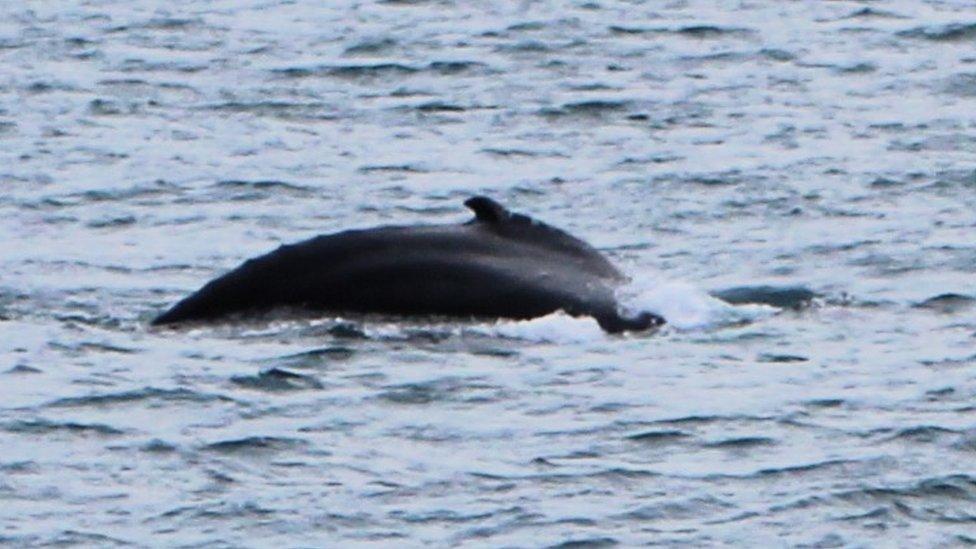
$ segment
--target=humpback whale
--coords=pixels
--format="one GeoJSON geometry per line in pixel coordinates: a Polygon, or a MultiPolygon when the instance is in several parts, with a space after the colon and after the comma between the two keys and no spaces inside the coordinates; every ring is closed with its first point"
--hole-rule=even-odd
{"type": "Polygon", "coordinates": [[[488,197],[476,196],[464,202],[476,217],[462,224],[391,226],[352,230],[315,237],[249,260],[233,270],[213,280],[153,320],[154,325],[219,319],[228,315],[259,312],[282,306],[337,313],[372,313],[494,319],[530,319],[561,310],[573,316],[592,316],[606,332],[643,330],[664,324],[664,319],[647,312],[630,315],[621,312],[613,290],[628,279],[592,246],[557,228],[509,210],[488,197]]]}

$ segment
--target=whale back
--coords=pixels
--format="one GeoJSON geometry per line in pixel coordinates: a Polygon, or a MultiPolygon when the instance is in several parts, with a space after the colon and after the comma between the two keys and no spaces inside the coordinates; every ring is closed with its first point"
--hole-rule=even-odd
{"type": "Polygon", "coordinates": [[[156,319],[155,324],[214,318],[228,314],[270,309],[279,306],[297,306],[315,310],[488,317],[531,318],[561,309],[573,315],[590,314],[608,327],[619,321],[613,289],[624,276],[593,247],[561,230],[521,214],[511,212],[487,197],[474,197],[465,204],[475,212],[474,220],[458,225],[387,226],[334,233],[283,246],[267,254],[249,260],[224,275],[213,280],[156,319]]]}

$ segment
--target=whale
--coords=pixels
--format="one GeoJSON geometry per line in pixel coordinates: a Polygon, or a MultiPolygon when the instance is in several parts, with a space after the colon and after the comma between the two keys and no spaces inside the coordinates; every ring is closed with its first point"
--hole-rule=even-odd
{"type": "Polygon", "coordinates": [[[473,196],[463,203],[475,214],[473,219],[455,224],[387,226],[341,231],[282,246],[260,257],[253,258],[208,283],[151,321],[155,326],[197,321],[215,321],[261,313],[280,307],[337,314],[370,313],[408,317],[444,317],[468,319],[530,319],[561,311],[575,317],[593,317],[604,331],[612,333],[647,330],[662,325],[665,319],[648,312],[624,312],[614,292],[629,279],[594,247],[564,231],[523,214],[512,212],[488,196],[473,196]]]}

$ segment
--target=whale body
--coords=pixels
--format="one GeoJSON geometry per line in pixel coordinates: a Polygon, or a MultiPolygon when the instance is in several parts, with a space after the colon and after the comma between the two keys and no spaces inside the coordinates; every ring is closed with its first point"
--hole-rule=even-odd
{"type": "Polygon", "coordinates": [[[488,197],[476,196],[465,201],[476,217],[462,224],[389,226],[339,232],[288,245],[249,261],[213,280],[151,322],[155,325],[219,319],[228,315],[255,313],[282,306],[338,313],[377,313],[398,315],[498,319],[529,319],[562,310],[573,316],[592,316],[608,332],[648,329],[665,323],[661,317],[645,312],[631,316],[621,313],[613,290],[628,279],[593,247],[561,230],[521,214],[511,212],[488,197]]]}

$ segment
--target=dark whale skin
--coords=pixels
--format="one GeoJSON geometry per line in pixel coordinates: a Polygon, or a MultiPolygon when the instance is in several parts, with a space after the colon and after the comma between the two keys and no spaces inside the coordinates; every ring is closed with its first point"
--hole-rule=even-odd
{"type": "Polygon", "coordinates": [[[454,317],[530,319],[561,310],[573,316],[592,315],[607,332],[647,329],[664,323],[661,318],[646,312],[630,318],[619,313],[613,289],[627,278],[594,248],[569,234],[524,215],[513,213],[488,197],[478,196],[464,202],[477,216],[464,224],[403,226],[389,226],[340,232],[281,247],[271,253],[249,260],[228,273],[212,281],[152,321],[153,325],[212,320],[231,314],[259,312],[281,306],[298,307],[317,311],[374,313],[416,316],[437,315],[454,317]]]}

